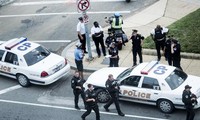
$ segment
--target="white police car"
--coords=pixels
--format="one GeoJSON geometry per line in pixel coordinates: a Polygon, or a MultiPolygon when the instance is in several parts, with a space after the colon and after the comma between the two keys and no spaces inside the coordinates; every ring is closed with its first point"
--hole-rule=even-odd
{"type": "Polygon", "coordinates": [[[0,75],[7,76],[7,77],[16,78],[21,86],[25,87],[30,85],[30,83],[42,85],[47,85],[52,83],[56,81],[70,72],[70,66],[67,60],[67,59],[64,58],[49,51],[44,47],[36,43],[29,41],[28,42],[26,38],[20,37],[22,38],[17,38],[7,41],[0,45],[0,75]]]}
{"type": "Polygon", "coordinates": [[[200,108],[200,77],[189,75],[178,69],[172,66],[165,65],[163,64],[159,64],[156,60],[148,63],[142,63],[135,67],[128,68],[124,67],[108,68],[103,68],[91,74],[84,85],[85,87],[88,84],[93,84],[97,93],[97,97],[99,102],[107,102],[109,99],[109,95],[105,88],[105,83],[108,78],[108,74],[113,74],[114,78],[117,80],[120,87],[120,100],[130,101],[135,102],[158,106],[161,111],[165,113],[170,113],[176,108],[183,109],[184,107],[182,101],[182,93],[186,84],[192,86],[191,92],[197,95],[198,99],[198,105],[195,106],[195,108],[200,108]]]}

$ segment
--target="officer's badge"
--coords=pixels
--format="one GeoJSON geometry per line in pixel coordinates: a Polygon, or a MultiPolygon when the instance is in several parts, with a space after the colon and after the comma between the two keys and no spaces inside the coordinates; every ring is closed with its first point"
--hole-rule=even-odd
{"type": "Polygon", "coordinates": [[[86,94],[85,97],[88,97],[88,94],[86,94]]]}
{"type": "Polygon", "coordinates": [[[185,98],[189,98],[188,94],[187,96],[186,94],[185,98]]]}

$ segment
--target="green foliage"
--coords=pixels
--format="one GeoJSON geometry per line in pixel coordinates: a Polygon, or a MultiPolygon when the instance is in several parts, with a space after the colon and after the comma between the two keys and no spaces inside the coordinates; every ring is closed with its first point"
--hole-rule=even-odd
{"type": "MultiPolygon", "coordinates": [[[[188,15],[177,21],[169,26],[168,25],[169,30],[169,34],[167,35],[172,35],[180,42],[181,46],[181,51],[183,52],[196,53],[200,53],[200,9],[199,9],[194,12],[188,15]]],[[[153,40],[152,41],[151,37],[147,37],[144,42],[144,48],[152,49],[156,48],[155,47],[153,40]]]]}

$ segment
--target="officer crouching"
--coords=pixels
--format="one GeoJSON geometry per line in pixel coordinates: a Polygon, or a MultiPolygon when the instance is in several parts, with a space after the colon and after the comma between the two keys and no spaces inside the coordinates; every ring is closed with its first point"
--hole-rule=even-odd
{"type": "Polygon", "coordinates": [[[87,111],[81,116],[82,120],[85,120],[86,116],[88,116],[91,112],[93,109],[96,115],[96,120],[100,120],[100,117],[99,108],[97,104],[96,95],[95,91],[93,90],[94,88],[92,84],[88,84],[87,86],[88,88],[85,92],[85,100],[87,105],[86,109],[87,111]]]}

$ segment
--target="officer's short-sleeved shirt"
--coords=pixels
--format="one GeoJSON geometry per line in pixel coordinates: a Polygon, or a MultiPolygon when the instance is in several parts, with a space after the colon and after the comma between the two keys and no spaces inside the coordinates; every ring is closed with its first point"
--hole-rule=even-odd
{"type": "Polygon", "coordinates": [[[80,61],[81,60],[83,59],[83,53],[81,49],[76,48],[74,53],[75,59],[76,60],[80,61]]]}
{"type": "MultiPolygon", "coordinates": [[[[168,28],[162,27],[162,31],[161,29],[162,34],[166,33],[170,30],[168,28]]],[[[151,32],[152,35],[155,35],[156,33],[154,28],[151,32]]]]}
{"type": "Polygon", "coordinates": [[[133,34],[132,38],[131,36],[132,42],[133,47],[138,47],[136,48],[141,47],[141,41],[144,40],[144,37],[139,34],[138,34],[134,36],[133,34]]]}
{"type": "Polygon", "coordinates": [[[77,32],[81,32],[79,33],[84,34],[86,33],[85,28],[85,27],[84,23],[80,22],[77,24],[77,32]]]}
{"type": "Polygon", "coordinates": [[[94,35],[96,33],[98,33],[104,30],[102,28],[99,24],[99,27],[97,27],[93,26],[91,29],[91,34],[94,35]]]}

